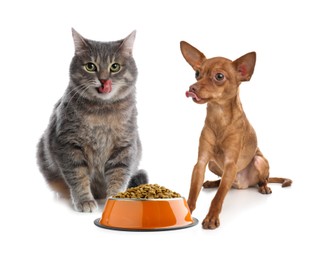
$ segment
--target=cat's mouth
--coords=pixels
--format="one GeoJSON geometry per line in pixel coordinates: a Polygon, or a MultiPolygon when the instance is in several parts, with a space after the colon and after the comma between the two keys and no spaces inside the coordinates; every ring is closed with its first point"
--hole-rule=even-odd
{"type": "Polygon", "coordinates": [[[96,88],[99,94],[100,93],[110,93],[112,90],[112,81],[110,80],[100,80],[100,81],[102,85],[100,87],[96,88]]]}

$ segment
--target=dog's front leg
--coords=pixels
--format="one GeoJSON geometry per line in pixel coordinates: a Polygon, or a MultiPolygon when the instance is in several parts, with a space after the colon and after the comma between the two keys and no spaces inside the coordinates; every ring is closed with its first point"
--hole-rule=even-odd
{"type": "Polygon", "coordinates": [[[202,186],[204,180],[205,174],[205,170],[207,163],[208,162],[202,161],[198,161],[196,165],[194,167],[192,175],[190,188],[189,195],[187,202],[191,213],[195,210],[196,206],[196,202],[202,186]]]}
{"type": "Polygon", "coordinates": [[[187,202],[191,213],[195,210],[196,206],[196,202],[204,181],[206,167],[208,163],[210,157],[208,152],[212,149],[211,148],[209,143],[205,141],[205,137],[202,133],[200,140],[198,155],[198,159],[196,164],[193,169],[191,180],[190,190],[189,191],[189,196],[187,202]]]}
{"type": "Polygon", "coordinates": [[[221,211],[223,202],[225,198],[226,195],[232,186],[233,183],[236,176],[237,170],[237,166],[235,161],[233,160],[228,160],[224,165],[224,172],[222,176],[220,184],[216,194],[211,203],[209,211],[202,223],[203,228],[206,229],[213,229],[217,228],[220,224],[219,215],[221,211]]]}

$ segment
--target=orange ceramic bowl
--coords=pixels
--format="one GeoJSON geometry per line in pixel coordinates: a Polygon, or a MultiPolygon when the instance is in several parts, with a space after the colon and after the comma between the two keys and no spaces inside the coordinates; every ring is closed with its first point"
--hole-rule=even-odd
{"type": "Polygon", "coordinates": [[[198,220],[192,217],[189,208],[185,199],[182,196],[181,198],[163,199],[131,199],[109,198],[106,203],[102,214],[102,218],[96,219],[94,222],[97,226],[110,229],[134,231],[150,231],[167,230],[184,228],[193,226],[197,224],[198,220]]]}

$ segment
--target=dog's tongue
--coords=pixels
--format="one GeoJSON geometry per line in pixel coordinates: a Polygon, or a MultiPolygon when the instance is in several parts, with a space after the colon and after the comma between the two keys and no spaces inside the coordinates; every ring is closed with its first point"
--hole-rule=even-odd
{"type": "Polygon", "coordinates": [[[102,86],[98,88],[99,92],[102,93],[110,93],[112,90],[112,81],[110,80],[101,80],[102,86]]]}
{"type": "Polygon", "coordinates": [[[196,100],[197,101],[201,100],[200,99],[195,93],[190,91],[186,91],[186,97],[190,97],[196,100]]]}

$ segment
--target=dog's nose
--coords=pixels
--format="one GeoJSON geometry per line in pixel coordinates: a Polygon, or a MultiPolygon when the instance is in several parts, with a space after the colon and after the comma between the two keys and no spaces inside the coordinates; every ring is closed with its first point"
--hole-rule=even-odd
{"type": "Polygon", "coordinates": [[[195,85],[191,85],[189,89],[189,91],[194,92],[196,92],[196,88],[195,85]]]}

